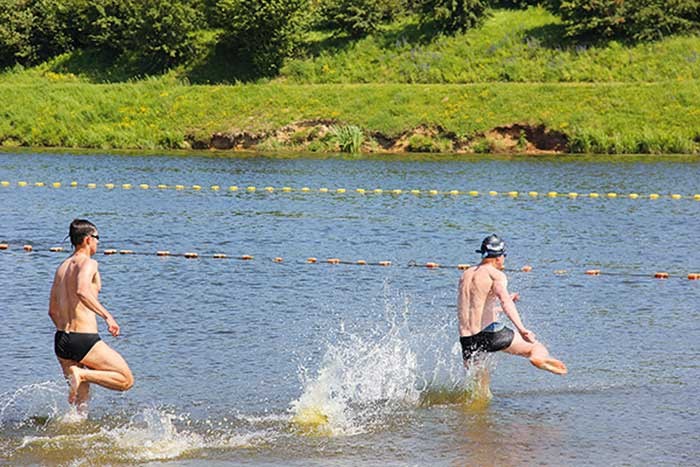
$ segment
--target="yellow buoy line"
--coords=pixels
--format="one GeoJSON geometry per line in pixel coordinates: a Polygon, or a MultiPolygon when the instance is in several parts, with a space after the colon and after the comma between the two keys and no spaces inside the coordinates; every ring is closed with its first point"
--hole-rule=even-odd
{"type": "Polygon", "coordinates": [[[279,187],[268,186],[260,187],[256,186],[218,185],[149,184],[113,183],[80,183],[73,181],[68,183],[56,182],[0,181],[0,187],[8,188],[12,187],[23,188],[31,187],[38,188],[75,188],[119,190],[141,190],[204,191],[238,193],[306,193],[335,194],[386,195],[457,196],[488,197],[527,198],[533,199],[540,198],[562,198],[575,199],[580,198],[603,199],[672,199],[676,200],[689,199],[700,201],[700,193],[693,194],[667,193],[654,193],[642,194],[638,193],[592,192],[583,193],[575,192],[562,192],[550,191],[546,192],[530,191],[485,191],[469,190],[405,189],[357,188],[353,189],[320,187],[316,188],[305,187],[297,188],[287,186],[279,187]]]}
{"type": "MultiPolygon", "coordinates": [[[[246,261],[252,261],[256,258],[252,255],[232,255],[224,253],[211,253],[203,254],[195,252],[174,253],[168,250],[160,250],[153,252],[141,252],[129,249],[115,249],[111,248],[103,250],[102,254],[107,256],[116,255],[139,256],[176,257],[191,259],[224,259],[246,261]]],[[[342,260],[336,257],[321,259],[314,257],[288,262],[282,257],[275,257],[266,259],[278,264],[287,262],[291,264],[319,264],[390,267],[395,265],[390,261],[386,260],[378,261],[368,261],[363,259],[353,260],[342,260]]],[[[589,276],[598,276],[605,275],[661,279],[680,278],[684,275],[690,280],[700,280],[700,273],[673,274],[663,271],[657,271],[653,273],[637,273],[610,271],[605,271],[598,269],[587,269],[582,273],[589,276]]],[[[450,265],[433,262],[422,262],[410,261],[404,266],[408,268],[441,269],[452,269],[465,270],[472,266],[464,263],[450,265]]],[[[517,269],[507,269],[508,272],[515,272],[530,273],[535,269],[530,265],[525,265],[517,269]]],[[[25,252],[29,253],[43,250],[38,250],[31,244],[24,244],[21,249],[25,252]]],[[[0,251],[20,250],[18,246],[13,249],[9,243],[0,243],[0,251]]],[[[52,253],[66,252],[70,250],[59,245],[48,249],[52,253]]],[[[570,271],[563,269],[551,271],[557,276],[568,275],[570,271]]]]}

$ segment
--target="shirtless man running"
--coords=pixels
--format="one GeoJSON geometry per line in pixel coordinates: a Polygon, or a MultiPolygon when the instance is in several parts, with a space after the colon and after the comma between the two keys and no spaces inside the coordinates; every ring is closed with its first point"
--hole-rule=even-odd
{"type": "Polygon", "coordinates": [[[112,316],[98,300],[98,294],[101,288],[101,282],[97,261],[91,258],[96,252],[99,238],[96,226],[87,220],[76,219],[70,224],[69,235],[75,251],[57,269],[50,294],[49,315],[57,329],[54,339],[54,350],[66,378],[70,386],[68,401],[76,406],[81,415],[87,415],[87,402],[89,398],[89,382],[114,390],[125,391],[131,388],[134,382],[132,374],[126,362],[120,354],[108,346],[99,336],[96,315],[105,319],[109,333],[116,337],[120,335],[120,327],[112,316]]]}
{"type": "Polygon", "coordinates": [[[494,234],[484,239],[480,249],[475,251],[483,256],[480,264],[464,271],[459,284],[458,305],[458,316],[460,339],[465,365],[472,363],[481,353],[501,351],[528,358],[533,365],[556,374],[567,374],[567,369],[563,362],[550,357],[547,348],[535,338],[535,334],[524,326],[514,303],[519,297],[517,293],[509,294],[507,288],[507,278],[503,271],[506,254],[505,243],[494,234]],[[517,333],[498,320],[498,314],[502,309],[516,328],[517,333]]]}

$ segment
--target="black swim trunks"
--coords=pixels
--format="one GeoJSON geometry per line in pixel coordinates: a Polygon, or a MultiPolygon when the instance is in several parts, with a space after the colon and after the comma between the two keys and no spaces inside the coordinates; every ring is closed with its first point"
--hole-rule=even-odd
{"type": "Polygon", "coordinates": [[[79,362],[83,359],[96,343],[101,340],[99,334],[95,333],[66,332],[61,330],[55,332],[54,345],[54,350],[56,355],[61,358],[72,360],[79,362]]]}
{"type": "Polygon", "coordinates": [[[501,323],[495,322],[485,328],[480,332],[471,336],[464,336],[460,337],[460,342],[463,354],[463,359],[467,362],[475,353],[482,352],[496,352],[505,349],[512,343],[514,336],[514,331],[507,327],[501,323]]]}

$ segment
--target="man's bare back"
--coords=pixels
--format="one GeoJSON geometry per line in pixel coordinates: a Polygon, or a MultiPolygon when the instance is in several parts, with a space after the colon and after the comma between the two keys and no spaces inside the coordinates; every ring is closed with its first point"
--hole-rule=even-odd
{"type": "Polygon", "coordinates": [[[523,324],[515,304],[519,294],[510,294],[507,289],[507,278],[503,271],[506,257],[505,243],[495,235],[485,238],[478,252],[482,254],[482,260],[480,264],[465,271],[460,278],[458,297],[458,321],[460,340],[463,352],[463,358],[466,364],[482,353],[501,351],[526,357],[537,367],[559,374],[564,374],[568,371],[563,363],[550,357],[546,347],[536,340],[535,334],[526,328],[523,324]],[[505,326],[498,318],[502,310],[515,327],[517,332],[505,326]]]}
{"type": "Polygon", "coordinates": [[[99,336],[96,315],[105,319],[110,334],[116,337],[120,334],[120,328],[114,318],[100,302],[98,296],[101,289],[101,278],[98,271],[98,263],[91,257],[96,253],[99,237],[96,226],[88,221],[77,219],[71,223],[69,233],[74,249],[74,253],[57,268],[50,294],[49,315],[56,327],[54,339],[54,350],[64,374],[70,385],[69,402],[76,405],[81,413],[86,414],[89,391],[89,383],[94,383],[110,389],[125,391],[133,385],[133,377],[126,362],[119,353],[109,347],[99,336]]]}

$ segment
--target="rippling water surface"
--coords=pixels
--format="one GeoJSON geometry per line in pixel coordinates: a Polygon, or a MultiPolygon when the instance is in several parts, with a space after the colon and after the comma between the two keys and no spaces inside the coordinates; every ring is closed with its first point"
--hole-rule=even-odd
{"type": "Polygon", "coordinates": [[[687,280],[687,273],[700,271],[699,228],[700,159],[691,157],[569,158],[326,158],[39,154],[0,152],[0,199],[0,242],[11,246],[0,254],[0,367],[0,464],[127,464],[155,462],[176,465],[262,464],[267,465],[447,464],[456,465],[636,465],[700,463],[699,383],[700,281],[687,280]],[[49,253],[49,247],[62,245],[70,220],[84,216],[99,225],[102,249],[129,249],[150,255],[97,255],[103,279],[102,301],[121,324],[123,337],[111,338],[101,326],[103,338],[127,359],[137,379],[134,388],[123,395],[95,387],[88,420],[78,422],[66,402],[67,391],[52,350],[53,329],[46,310],[53,272],[67,253],[49,253]],[[473,249],[492,231],[504,236],[509,247],[510,288],[521,293],[520,311],[526,323],[571,370],[565,378],[538,371],[522,359],[498,354],[490,362],[492,400],[487,405],[470,402],[472,379],[460,365],[454,300],[460,271],[407,266],[413,261],[452,265],[479,261],[473,249]],[[157,250],[253,256],[255,260],[155,257],[157,250]],[[393,262],[390,267],[324,264],[325,258],[393,262]],[[598,198],[546,197],[548,191],[603,194],[598,198]],[[430,190],[477,190],[481,195],[427,195],[430,190]],[[668,281],[651,278],[655,271],[670,272],[668,281]],[[601,269],[603,276],[586,276],[586,269],[601,269]],[[518,272],[525,263],[534,266],[531,273],[518,272]]]}

